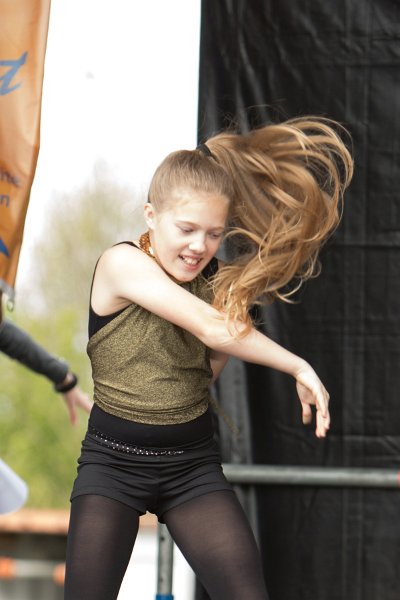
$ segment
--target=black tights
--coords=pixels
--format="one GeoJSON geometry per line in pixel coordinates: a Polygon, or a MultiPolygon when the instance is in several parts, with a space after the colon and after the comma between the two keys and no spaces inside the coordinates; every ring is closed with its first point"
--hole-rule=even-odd
{"type": "MultiPolygon", "coordinates": [[[[226,598],[233,600],[267,600],[268,596],[265,588],[259,556],[254,538],[241,506],[234,494],[228,491],[221,491],[199,496],[168,511],[162,516],[174,540],[213,600],[222,600],[226,598]]],[[[68,540],[65,591],[65,600],[116,600],[123,577],[129,562],[139,525],[139,516],[136,511],[117,501],[102,496],[82,495],[73,500],[68,540]]]]}

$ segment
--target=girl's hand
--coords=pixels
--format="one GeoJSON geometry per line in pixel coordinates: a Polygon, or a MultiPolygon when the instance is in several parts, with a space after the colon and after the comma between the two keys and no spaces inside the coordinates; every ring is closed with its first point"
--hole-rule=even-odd
{"type": "Polygon", "coordinates": [[[306,363],[299,370],[295,375],[297,392],[302,406],[302,420],[304,424],[309,424],[312,420],[312,405],[316,406],[316,436],[320,438],[325,437],[330,425],[330,418],[328,406],[329,404],[329,395],[327,391],[312,367],[306,363]]]}

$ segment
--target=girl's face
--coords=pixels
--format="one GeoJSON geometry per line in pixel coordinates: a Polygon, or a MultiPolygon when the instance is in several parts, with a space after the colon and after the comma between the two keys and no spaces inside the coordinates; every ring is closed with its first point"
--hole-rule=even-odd
{"type": "Polygon", "coordinates": [[[229,202],[225,196],[194,191],[190,189],[181,189],[174,191],[165,209],[157,210],[148,202],[145,206],[145,218],[149,227],[151,244],[157,260],[164,270],[176,280],[182,282],[191,281],[200,273],[215,254],[220,246],[228,214],[229,202]]]}

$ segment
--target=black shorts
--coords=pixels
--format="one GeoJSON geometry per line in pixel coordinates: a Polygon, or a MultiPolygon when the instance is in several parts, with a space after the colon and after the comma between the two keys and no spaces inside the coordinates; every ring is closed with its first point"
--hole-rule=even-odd
{"type": "Polygon", "coordinates": [[[120,501],[142,514],[148,511],[157,515],[158,519],[162,522],[162,515],[168,510],[196,497],[215,491],[233,490],[222,471],[220,455],[211,430],[199,439],[172,447],[142,446],[127,440],[126,434],[122,440],[96,428],[92,421],[82,445],[82,451],[78,463],[78,474],[72,490],[71,500],[81,495],[90,494],[102,495],[120,501]]]}

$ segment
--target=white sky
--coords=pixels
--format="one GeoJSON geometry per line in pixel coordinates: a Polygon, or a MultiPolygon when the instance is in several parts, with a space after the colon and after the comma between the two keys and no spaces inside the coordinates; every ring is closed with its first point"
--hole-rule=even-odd
{"type": "Polygon", "coordinates": [[[43,91],[40,152],[29,205],[19,269],[19,279],[29,263],[29,249],[45,218],[47,205],[57,192],[73,190],[90,180],[94,166],[99,160],[107,163],[110,173],[117,183],[126,185],[145,194],[153,170],[169,152],[182,148],[192,148],[196,145],[200,11],[200,0],[52,0],[43,91]]]}

